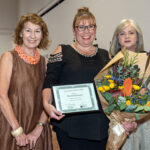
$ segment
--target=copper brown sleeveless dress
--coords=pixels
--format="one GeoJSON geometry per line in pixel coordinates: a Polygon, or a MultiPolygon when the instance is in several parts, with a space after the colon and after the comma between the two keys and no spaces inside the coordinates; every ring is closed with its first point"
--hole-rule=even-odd
{"type": "MultiPolygon", "coordinates": [[[[37,65],[36,63],[35,65],[29,64],[23,61],[18,55],[16,51],[11,51],[13,58],[13,66],[12,73],[8,95],[9,98],[16,117],[21,127],[22,126],[23,127],[25,134],[27,134],[32,131],[38,122],[38,121],[43,110],[42,101],[42,90],[43,82],[45,75],[45,61],[44,57],[41,56],[40,60],[37,65]]],[[[16,145],[16,140],[11,135],[11,130],[12,130],[10,126],[0,110],[0,150],[29,150],[29,146],[24,147],[20,147],[16,145]]],[[[35,150],[52,150],[51,135],[51,134],[48,122],[47,123],[44,128],[41,135],[37,141],[36,145],[35,150]]]]}

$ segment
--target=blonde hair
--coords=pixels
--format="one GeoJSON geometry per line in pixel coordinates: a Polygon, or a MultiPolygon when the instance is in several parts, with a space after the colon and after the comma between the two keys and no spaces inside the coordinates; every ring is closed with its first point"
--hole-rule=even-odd
{"type": "Polygon", "coordinates": [[[23,40],[21,36],[20,38],[20,34],[22,31],[26,22],[30,22],[32,23],[40,26],[42,31],[42,38],[40,44],[38,46],[39,49],[47,49],[49,44],[50,44],[49,34],[48,29],[46,24],[42,18],[36,14],[32,13],[27,13],[26,15],[22,16],[21,17],[15,29],[14,34],[14,43],[18,45],[22,45],[23,44],[23,40]]]}
{"type": "Polygon", "coordinates": [[[90,12],[88,7],[82,7],[78,9],[73,21],[73,28],[74,28],[78,25],[80,21],[85,19],[90,20],[96,27],[96,20],[94,15],[90,12]]]}
{"type": "Polygon", "coordinates": [[[136,22],[134,20],[130,19],[123,19],[120,23],[116,28],[112,38],[110,49],[110,53],[113,57],[121,48],[118,38],[119,33],[121,33],[123,29],[130,25],[136,30],[137,36],[137,45],[136,52],[144,51],[143,37],[142,32],[140,28],[136,22]]]}

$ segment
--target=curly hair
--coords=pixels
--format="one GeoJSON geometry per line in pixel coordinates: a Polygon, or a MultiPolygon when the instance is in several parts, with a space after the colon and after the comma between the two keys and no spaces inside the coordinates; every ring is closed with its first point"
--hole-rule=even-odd
{"type": "Polygon", "coordinates": [[[32,23],[40,26],[42,31],[42,38],[40,44],[38,46],[39,49],[47,49],[50,43],[51,42],[49,38],[49,34],[47,26],[43,19],[41,17],[34,13],[28,13],[25,15],[21,16],[21,17],[15,29],[14,34],[14,43],[18,45],[22,45],[23,44],[23,40],[21,36],[20,35],[20,34],[22,31],[26,22],[30,22],[32,23]]]}

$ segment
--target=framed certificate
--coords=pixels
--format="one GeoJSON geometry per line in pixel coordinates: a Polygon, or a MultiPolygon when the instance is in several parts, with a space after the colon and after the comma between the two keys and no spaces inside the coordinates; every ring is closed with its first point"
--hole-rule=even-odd
{"type": "Polygon", "coordinates": [[[57,110],[58,110],[64,114],[71,113],[78,113],[91,111],[95,111],[99,110],[96,96],[93,83],[87,83],[85,84],[78,84],[68,85],[54,86],[52,87],[54,99],[55,105],[57,110]]]}

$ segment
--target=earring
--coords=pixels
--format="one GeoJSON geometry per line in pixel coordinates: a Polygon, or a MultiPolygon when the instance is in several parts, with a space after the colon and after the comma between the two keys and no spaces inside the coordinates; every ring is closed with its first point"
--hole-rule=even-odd
{"type": "Polygon", "coordinates": [[[95,43],[93,45],[98,48],[97,38],[95,36],[95,43]]]}
{"type": "Polygon", "coordinates": [[[75,44],[75,38],[74,36],[73,41],[75,44]]]}

